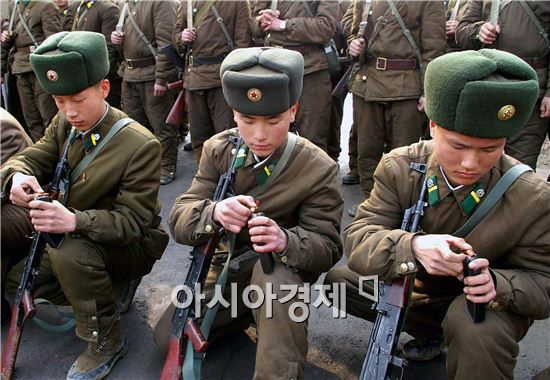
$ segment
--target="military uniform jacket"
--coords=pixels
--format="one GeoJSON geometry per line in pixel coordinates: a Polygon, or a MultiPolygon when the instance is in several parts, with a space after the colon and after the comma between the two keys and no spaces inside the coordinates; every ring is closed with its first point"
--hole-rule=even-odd
{"type": "MultiPolygon", "coordinates": [[[[550,48],[541,35],[521,5],[516,1],[512,1],[502,7],[499,13],[498,23],[502,29],[494,43],[487,47],[507,51],[520,57],[530,59],[548,57],[550,48]]],[[[490,19],[490,3],[485,5],[480,1],[471,1],[461,18],[457,28],[456,37],[458,44],[464,49],[472,49],[476,50],[484,47],[476,37],[482,25],[490,19]]],[[[547,32],[550,30],[550,2],[544,1],[526,1],[527,5],[531,8],[539,21],[547,32]]],[[[549,72],[550,67],[548,63],[545,67],[536,69],[539,80],[540,96],[550,96],[549,72]]]]}
{"type": "MultiPolygon", "coordinates": [[[[88,166],[71,186],[65,205],[76,214],[76,229],[74,233],[88,238],[97,243],[113,246],[122,247],[135,243],[146,244],[150,229],[158,227],[159,222],[160,204],[157,198],[160,178],[160,143],[147,129],[136,123],[131,123],[118,132],[88,166]]],[[[42,139],[16,156],[0,170],[0,177],[4,190],[15,172],[35,176],[41,184],[45,185],[51,180],[57,163],[61,156],[70,128],[69,124],[59,112],[46,130],[42,139]]],[[[94,148],[90,141],[92,134],[99,143],[117,121],[128,116],[111,106],[106,116],[89,134],[75,140],[69,149],[68,160],[72,171],[86,154],[85,143],[90,153],[94,148]]],[[[165,247],[156,249],[152,254],[160,257],[165,247]]]]}
{"type": "Polygon", "coordinates": [[[314,17],[311,17],[303,1],[282,0],[277,2],[277,9],[280,13],[279,19],[286,20],[286,27],[284,31],[272,31],[266,35],[261,29],[260,24],[255,18],[262,9],[270,9],[271,1],[256,1],[253,12],[253,19],[251,25],[253,37],[260,39],[263,38],[266,46],[273,46],[293,49],[301,52],[304,57],[304,75],[328,68],[327,58],[322,46],[335,35],[338,11],[338,1],[306,1],[314,17]]]}
{"type": "MultiPolygon", "coordinates": [[[[258,210],[277,222],[286,232],[288,237],[288,247],[285,260],[286,264],[308,273],[313,281],[320,273],[329,269],[340,259],[342,248],[339,233],[343,205],[337,175],[337,165],[323,152],[307,140],[299,137],[297,143],[286,167],[275,181],[260,195],[256,197],[262,202],[258,210]]],[[[215,204],[212,200],[219,177],[226,172],[231,162],[234,145],[228,140],[228,136],[237,134],[235,128],[216,135],[205,143],[198,171],[189,190],[177,199],[169,215],[169,224],[173,237],[180,244],[197,245],[205,242],[219,226],[213,221],[212,216],[215,204]]],[[[245,194],[257,186],[256,174],[264,168],[254,169],[255,160],[249,151],[244,167],[238,169],[232,186],[234,194],[245,194]]],[[[237,236],[237,248],[246,245],[252,247],[247,230],[237,236]]],[[[274,152],[272,159],[278,159],[284,149],[283,145],[274,152]]]]}
{"type": "Polygon", "coordinates": [[[0,108],[0,165],[5,163],[8,159],[25,148],[32,145],[32,141],[21,125],[12,115],[2,108],[0,108]]]}
{"type": "MultiPolygon", "coordinates": [[[[348,265],[352,270],[365,275],[378,275],[387,280],[417,270],[414,292],[435,296],[457,296],[462,293],[463,284],[453,277],[431,276],[414,260],[411,248],[413,234],[399,229],[405,209],[417,202],[422,182],[421,174],[408,168],[410,162],[427,163],[429,177],[436,174],[440,201],[435,207],[427,206],[420,221],[420,234],[451,234],[463,225],[469,217],[462,211],[461,202],[471,192],[474,185],[457,189],[453,194],[442,177],[441,170],[433,155],[433,140],[396,149],[383,157],[374,175],[375,185],[370,198],[361,205],[354,221],[346,230],[345,249],[350,256],[348,265]]],[[[550,185],[534,172],[528,172],[519,177],[481,222],[464,238],[478,256],[488,259],[496,286],[497,297],[491,306],[496,310],[502,309],[535,319],[548,318],[550,311],[550,185]]],[[[480,179],[487,194],[506,171],[519,162],[504,154],[494,167],[480,179]]]]}
{"type": "MultiPolygon", "coordinates": [[[[197,36],[195,41],[191,44],[184,79],[185,89],[196,90],[215,88],[221,86],[220,72],[221,62],[225,56],[231,51],[226,38],[211,8],[197,26],[193,24],[197,36]],[[195,58],[202,59],[206,58],[215,60],[219,59],[218,63],[195,65],[188,64],[195,58]]],[[[215,1],[214,3],[236,48],[250,47],[252,43],[250,28],[251,13],[248,1],[215,1]]],[[[187,47],[181,43],[181,32],[187,28],[187,10],[186,1],[183,1],[179,10],[171,41],[180,54],[186,54],[187,47]]],[[[195,18],[197,13],[208,2],[202,1],[194,2],[195,18]]]]}
{"type": "Polygon", "coordinates": [[[105,36],[108,50],[110,66],[110,76],[115,75],[118,67],[119,56],[117,51],[111,42],[111,34],[116,28],[120,14],[120,10],[117,5],[108,0],[97,0],[93,1],[87,1],[82,4],[79,2],[71,4],[69,9],[73,16],[71,19],[71,29],[73,25],[73,20],[78,20],[74,26],[74,30],[79,31],[90,31],[100,33],[105,36]]]}
{"type": "MultiPolygon", "coordinates": [[[[124,61],[121,65],[119,74],[125,81],[134,82],[142,82],[154,80],[157,84],[164,85],[177,79],[177,71],[175,67],[162,52],[162,48],[170,43],[173,26],[175,21],[178,2],[174,0],[159,0],[155,1],[137,0],[126,0],[129,7],[127,11],[131,12],[138,26],[146,38],[157,51],[156,65],[130,69],[124,61]]],[[[152,53],[141,38],[126,14],[124,25],[124,41],[122,47],[122,54],[125,59],[140,59],[152,57],[152,53]]]]}
{"type": "MultiPolygon", "coordinates": [[[[32,0],[26,7],[22,1],[18,1],[18,11],[15,11],[13,27],[15,36],[12,43],[15,50],[11,67],[12,74],[21,74],[32,71],[29,60],[30,51],[30,47],[34,46],[31,38],[26,31],[20,18],[19,13],[20,12],[28,27],[38,44],[42,42],[51,35],[61,31],[59,8],[50,0],[42,1],[32,0]]],[[[1,48],[9,50],[12,46],[4,46],[4,43],[1,48]]],[[[10,15],[13,8],[10,5],[10,15]]]]}
{"type": "MultiPolygon", "coordinates": [[[[394,1],[399,13],[421,52],[422,58],[422,65],[424,70],[429,62],[446,52],[445,17],[445,11],[443,2],[437,1],[394,1]]],[[[353,78],[350,91],[368,101],[380,101],[414,99],[419,99],[423,92],[422,78],[423,74],[419,68],[407,70],[381,70],[361,64],[359,70],[353,78]]],[[[388,3],[383,0],[374,0],[371,6],[366,32],[367,44],[371,44],[370,49],[365,48],[365,53],[373,59],[379,58],[396,59],[417,59],[413,49],[406,38],[396,18],[392,13],[388,3]]],[[[353,24],[348,42],[356,38],[363,13],[364,1],[356,1],[353,16],[353,24]]],[[[367,59],[363,56],[361,60],[367,59]]]]}
{"type": "Polygon", "coordinates": [[[73,20],[73,12],[70,7],[68,7],[60,11],[60,23],[62,31],[71,31],[71,27],[73,20]]]}

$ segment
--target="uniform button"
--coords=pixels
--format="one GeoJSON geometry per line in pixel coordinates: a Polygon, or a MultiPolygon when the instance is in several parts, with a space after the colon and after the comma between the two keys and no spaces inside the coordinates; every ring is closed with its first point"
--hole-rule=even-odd
{"type": "Polygon", "coordinates": [[[282,256],[281,258],[281,262],[284,264],[286,264],[288,260],[288,257],[286,256],[282,256]]]}
{"type": "Polygon", "coordinates": [[[93,331],[92,334],[93,337],[97,337],[98,335],[97,331],[93,331]]]}
{"type": "Polygon", "coordinates": [[[366,81],[367,80],[367,76],[363,75],[362,78],[363,81],[366,81]]]}
{"type": "Polygon", "coordinates": [[[207,232],[211,232],[212,230],[212,226],[208,224],[205,226],[205,231],[207,232]]]}
{"type": "Polygon", "coordinates": [[[400,266],[400,270],[403,274],[404,273],[408,271],[408,267],[406,263],[401,263],[400,266]]]}
{"type": "Polygon", "coordinates": [[[409,271],[413,271],[415,268],[415,266],[413,262],[408,262],[407,265],[407,267],[409,271]]]}
{"type": "Polygon", "coordinates": [[[91,319],[92,321],[96,321],[97,319],[97,317],[96,316],[92,316],[91,319]]]}
{"type": "Polygon", "coordinates": [[[236,151],[236,150],[234,147],[231,151],[231,155],[235,155],[236,151]]]}

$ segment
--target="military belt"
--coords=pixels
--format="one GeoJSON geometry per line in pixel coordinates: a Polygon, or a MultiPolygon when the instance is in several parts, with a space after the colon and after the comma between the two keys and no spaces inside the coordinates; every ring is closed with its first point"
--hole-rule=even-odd
{"type": "Polygon", "coordinates": [[[189,66],[194,67],[199,67],[203,65],[219,64],[223,62],[228,53],[225,53],[220,55],[212,57],[205,57],[201,58],[192,56],[190,54],[189,59],[189,66]]]}
{"type": "Polygon", "coordinates": [[[281,47],[290,50],[296,51],[300,53],[305,56],[306,55],[313,53],[318,52],[322,50],[322,45],[310,44],[303,44],[305,45],[289,46],[275,46],[277,47],[281,47]]]}
{"type": "Polygon", "coordinates": [[[29,45],[31,46],[17,47],[16,48],[16,52],[26,53],[29,54],[33,52],[37,48],[33,45],[29,45]]]}
{"type": "Polygon", "coordinates": [[[420,68],[415,58],[406,59],[395,59],[379,57],[373,57],[371,56],[367,58],[366,63],[367,66],[376,68],[376,69],[381,71],[392,70],[412,70],[420,68]]]}
{"type": "Polygon", "coordinates": [[[547,68],[549,63],[548,55],[544,57],[540,58],[521,58],[534,69],[540,69],[547,68]]]}
{"type": "Polygon", "coordinates": [[[127,69],[131,69],[145,67],[153,65],[156,63],[155,57],[152,56],[148,56],[150,57],[135,59],[125,59],[127,69]]]}

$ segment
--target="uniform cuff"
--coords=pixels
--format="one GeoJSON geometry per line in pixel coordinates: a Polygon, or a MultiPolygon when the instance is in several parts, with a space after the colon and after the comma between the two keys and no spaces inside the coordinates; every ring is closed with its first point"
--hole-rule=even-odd
{"type": "Polygon", "coordinates": [[[505,276],[498,272],[498,270],[489,269],[492,276],[495,282],[496,297],[489,303],[488,307],[492,310],[499,311],[507,309],[512,291],[511,285],[505,276]]]}
{"type": "Polygon", "coordinates": [[[217,202],[211,202],[210,204],[206,205],[201,213],[201,216],[197,224],[194,233],[195,240],[205,236],[210,236],[217,232],[221,227],[220,225],[213,220],[213,213],[215,206],[217,202]]]}
{"type": "Polygon", "coordinates": [[[419,235],[423,235],[423,233],[405,233],[398,241],[395,246],[395,252],[394,273],[397,275],[408,275],[413,273],[417,271],[417,264],[414,257],[412,249],[412,241],[413,237],[419,235]]]}

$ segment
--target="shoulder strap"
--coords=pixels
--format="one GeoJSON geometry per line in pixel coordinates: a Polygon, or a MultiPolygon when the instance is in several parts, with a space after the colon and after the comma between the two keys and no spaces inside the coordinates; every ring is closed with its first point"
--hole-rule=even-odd
{"type": "Polygon", "coordinates": [[[547,32],[546,31],[531,8],[528,6],[526,1],[524,0],[519,0],[520,5],[522,6],[529,17],[538,30],[540,35],[545,40],[550,50],[550,39],[547,32]]]}
{"type": "Polygon", "coordinates": [[[21,22],[26,32],[32,41],[34,46],[37,47],[38,47],[38,43],[34,36],[32,34],[28,26],[24,17],[19,8],[18,4],[13,5],[16,6],[18,11],[19,19],[21,22]]]}
{"type": "Polygon", "coordinates": [[[393,0],[386,0],[388,3],[402,30],[404,35],[413,49],[418,61],[421,71],[423,71],[422,56],[420,50],[418,46],[414,40],[410,31],[405,24],[397,9],[393,0]]]}
{"type": "Polygon", "coordinates": [[[80,176],[83,171],[93,160],[114,136],[117,133],[124,127],[129,124],[136,121],[130,118],[123,118],[116,122],[111,128],[107,134],[95,148],[92,152],[84,157],[70,174],[70,184],[74,183],[80,176]]]}
{"type": "Polygon", "coordinates": [[[297,136],[292,133],[288,133],[288,140],[286,146],[280,159],[275,166],[275,167],[271,172],[271,174],[263,184],[257,186],[248,192],[247,196],[248,195],[255,197],[263,193],[266,188],[270,186],[281,173],[284,169],[288,163],[297,141],[297,136]]]}
{"type": "Polygon", "coordinates": [[[137,32],[139,36],[143,41],[151,52],[156,61],[157,54],[157,50],[153,47],[151,43],[145,36],[137,24],[130,10],[129,9],[127,13],[130,20],[137,32]]]}
{"type": "Polygon", "coordinates": [[[215,0],[206,0],[204,4],[199,10],[196,15],[194,23],[194,28],[197,29],[204,18],[210,9],[213,5],[215,0]]]}
{"type": "Polygon", "coordinates": [[[220,15],[215,5],[213,3],[212,6],[212,10],[221,29],[227,41],[228,47],[229,45],[230,50],[234,50],[235,46],[234,42],[229,34],[227,29],[223,21],[223,19],[220,15]]]}
{"type": "Polygon", "coordinates": [[[485,200],[466,222],[466,223],[451,235],[459,237],[464,237],[484,218],[506,191],[522,173],[533,170],[529,166],[522,164],[513,167],[506,172],[500,179],[486,197],[485,200]]]}

